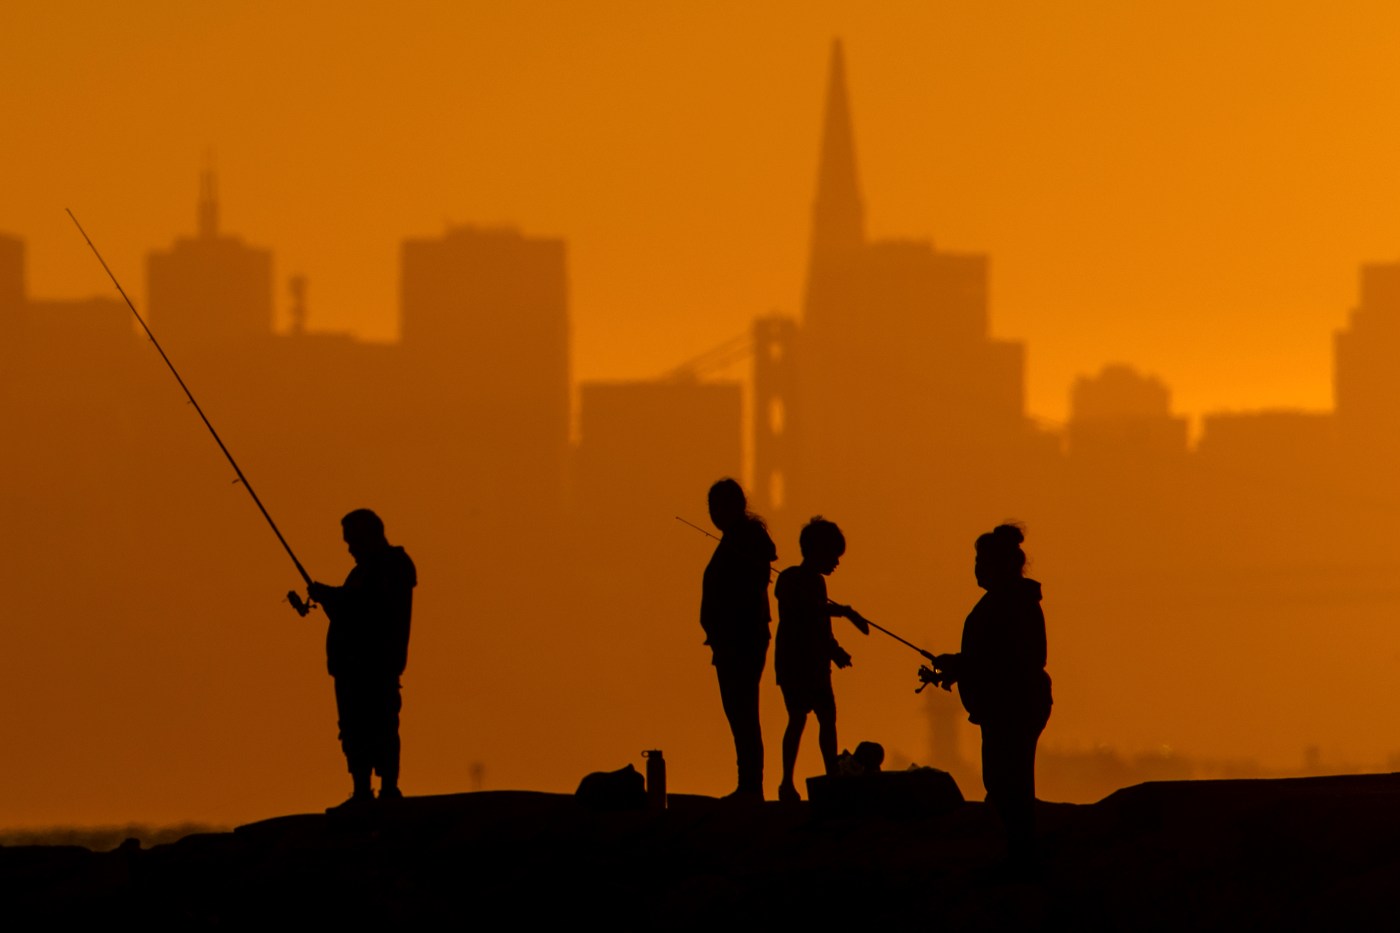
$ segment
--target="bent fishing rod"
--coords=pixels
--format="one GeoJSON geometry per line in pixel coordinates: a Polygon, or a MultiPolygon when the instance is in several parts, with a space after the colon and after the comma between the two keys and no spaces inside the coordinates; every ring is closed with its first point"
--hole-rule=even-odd
{"type": "MultiPolygon", "coordinates": [[[[236,480],[248,493],[282,546],[294,564],[299,575],[309,587],[313,581],[295,554],[207,416],[110,268],[71,210],[64,208],[133,314],[147,337],[153,345],[235,472],[236,480]]],[[[287,600],[303,618],[316,604],[308,598],[304,600],[294,589],[287,593],[287,600]]]]}
{"type": "MultiPolygon", "coordinates": [[[[875,623],[861,616],[861,621],[917,652],[932,663],[935,659],[935,655],[921,648],[886,628],[875,623]]],[[[705,529],[679,516],[674,516],[676,520],[688,526],[718,542],[722,540],[705,529]]],[[[770,565],[769,570],[771,576],[772,570],[770,565]]],[[[834,604],[833,600],[827,601],[834,604]]]]}

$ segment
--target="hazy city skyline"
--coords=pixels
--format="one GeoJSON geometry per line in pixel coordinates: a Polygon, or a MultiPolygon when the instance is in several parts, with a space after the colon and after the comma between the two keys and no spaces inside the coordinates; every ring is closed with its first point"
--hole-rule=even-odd
{"type": "Polygon", "coordinates": [[[558,7],[420,4],[416,27],[313,4],[275,13],[216,3],[195,15],[160,2],[125,11],[18,3],[3,86],[17,139],[2,165],[28,182],[14,194],[8,227],[30,240],[34,293],[71,298],[102,290],[64,226],[61,206],[77,209],[123,269],[188,222],[190,184],[209,149],[217,159],[230,227],[277,251],[276,276],[307,275],[311,326],[383,339],[392,334],[393,243],[459,222],[501,223],[568,238],[574,255],[575,369],[582,379],[647,377],[735,334],[755,315],[798,308],[818,106],[809,93],[833,34],[847,38],[873,235],[930,237],[942,248],[991,254],[996,336],[1027,341],[1029,411],[1063,422],[1073,378],[1125,360],[1172,385],[1177,410],[1194,418],[1215,409],[1328,407],[1331,386],[1324,342],[1354,301],[1356,265],[1400,254],[1400,222],[1387,209],[1400,185],[1388,159],[1397,14],[1382,3],[1310,12],[1267,5],[1080,5],[1064,16],[1016,5],[803,4],[799,16],[781,7],[667,10],[617,2],[558,7]]]}
{"type": "MultiPolygon", "coordinates": [[[[567,790],[582,772],[664,745],[677,788],[710,789],[728,766],[721,719],[694,715],[714,688],[694,617],[707,541],[672,518],[700,515],[707,483],[742,469],[741,444],[753,444],[752,503],[768,517],[782,566],[796,561],[796,527],[817,510],[840,521],[851,544],[830,592],[933,649],[951,648],[971,600],[971,539],[1006,517],[1026,521],[1033,573],[1044,582],[1057,711],[1044,741],[1072,771],[1083,749],[1108,742],[1145,766],[1109,768],[1081,788],[1154,767],[1210,769],[1244,755],[1269,768],[1389,759],[1398,699],[1386,689],[1400,644],[1392,622],[1400,599],[1400,429],[1388,403],[1400,389],[1389,361],[1400,348],[1400,263],[1383,264],[1343,236],[1307,264],[1286,264],[1288,238],[1262,237],[1249,255],[1215,251],[1216,287],[1272,263],[1276,280],[1335,259],[1347,288],[1330,304],[1306,288],[1289,299],[1308,311],[1263,328],[1204,304],[1164,317],[1194,287],[1190,259],[1149,250],[1102,256],[1083,294],[1115,302],[1113,319],[1034,305],[1073,276],[1052,254],[1024,274],[1003,268],[1003,231],[1073,253],[1089,226],[1057,239],[1046,216],[971,235],[954,218],[979,216],[979,186],[904,160],[905,188],[888,174],[892,149],[866,143],[903,124],[917,164],[920,121],[948,107],[971,122],[973,102],[950,92],[925,110],[900,93],[871,92],[905,45],[845,41],[846,70],[828,32],[802,50],[803,103],[768,100],[783,119],[627,148],[636,120],[600,121],[572,147],[477,137],[517,148],[524,175],[500,174],[462,214],[437,221],[425,177],[472,179],[466,165],[420,166],[400,147],[401,204],[365,176],[333,214],[272,222],[304,189],[258,196],[248,186],[285,184],[278,159],[241,178],[227,157],[122,188],[123,201],[75,210],[172,351],[315,575],[331,579],[347,561],[334,523],[351,506],[375,506],[422,571],[404,722],[408,792],[446,792],[470,781],[567,790]],[[756,409],[746,425],[736,385],[693,380],[675,365],[737,335],[725,352],[753,367],[756,409]],[[1304,407],[1295,358],[1272,341],[1306,337],[1327,391],[1304,407]],[[1230,412],[1161,360],[1190,360],[1195,374],[1218,368],[1230,412]],[[307,328],[289,326],[289,278],[306,274],[307,328]],[[752,162],[719,157],[738,138],[777,173],[755,186],[752,162]],[[1076,419],[1047,425],[1047,371],[1076,419]],[[182,192],[178,216],[132,195],[142,190],[182,192]],[[302,263],[318,233],[343,270],[302,263]],[[893,236],[880,218],[909,210],[926,218],[893,236]],[[790,218],[772,221],[788,184],[803,189],[790,218]],[[775,126],[802,157],[756,145],[775,126]],[[1200,446],[1190,449],[1184,416],[1205,414],[1200,446]],[[747,176],[746,213],[720,192],[747,176]],[[215,303],[198,299],[208,282],[236,281],[215,303]],[[562,180],[581,164],[613,185],[562,180]],[[345,238],[369,231],[381,239],[373,255],[345,238]],[[652,192],[644,211],[628,199],[632,181],[652,192]],[[542,170],[556,185],[537,192],[524,179],[542,170]],[[1153,272],[1176,259],[1179,278],[1153,272]]],[[[83,271],[65,274],[27,187],[0,240],[0,314],[14,337],[0,347],[0,392],[13,449],[2,461],[13,606],[4,659],[13,703],[44,711],[4,723],[19,757],[8,819],[247,815],[314,802],[330,768],[316,630],[276,604],[290,570],[113,294],[66,220],[60,247],[83,271]]],[[[907,648],[873,637],[841,680],[843,734],[886,741],[894,757],[922,761],[929,730],[907,648]]],[[[171,28],[252,28],[263,21],[229,5],[171,28]]],[[[327,163],[331,175],[367,156],[395,138],[385,131],[327,163]]],[[[1148,235],[1159,215],[1145,200],[1119,239],[1148,235]]],[[[696,129],[681,102],[654,98],[652,114],[696,129]]],[[[380,104],[402,103],[400,130],[429,115],[385,89],[380,104]]],[[[1084,224],[1107,209],[1081,189],[1084,224]]],[[[497,9],[504,35],[526,28],[497,9]]]]}

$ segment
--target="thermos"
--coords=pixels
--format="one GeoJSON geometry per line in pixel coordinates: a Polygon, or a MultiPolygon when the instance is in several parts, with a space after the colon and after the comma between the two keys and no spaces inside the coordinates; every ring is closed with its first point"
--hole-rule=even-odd
{"type": "Polygon", "coordinates": [[[646,790],[649,809],[656,810],[666,809],[667,803],[666,772],[666,764],[661,750],[655,749],[641,752],[646,760],[646,790]]]}

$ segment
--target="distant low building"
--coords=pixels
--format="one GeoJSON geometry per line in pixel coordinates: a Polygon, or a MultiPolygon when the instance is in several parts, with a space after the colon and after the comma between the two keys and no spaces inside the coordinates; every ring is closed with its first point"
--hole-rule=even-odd
{"type": "Polygon", "coordinates": [[[1335,439],[1335,419],[1331,413],[1290,410],[1267,410],[1243,412],[1218,412],[1205,415],[1197,452],[1203,464],[1210,466],[1225,465],[1253,476],[1288,474],[1317,482],[1327,482],[1331,477],[1322,474],[1331,466],[1335,439]]]}
{"type": "Polygon", "coordinates": [[[1071,415],[1067,431],[1068,453],[1073,458],[1114,458],[1183,457],[1187,451],[1187,420],[1173,415],[1170,409],[1170,390],[1159,378],[1142,375],[1126,364],[1108,365],[1093,377],[1080,376],[1071,389],[1071,415]]]}

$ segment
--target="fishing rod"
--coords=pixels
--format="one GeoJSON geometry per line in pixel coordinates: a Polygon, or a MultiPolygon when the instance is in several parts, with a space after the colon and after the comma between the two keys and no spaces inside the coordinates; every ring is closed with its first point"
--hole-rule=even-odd
{"type": "MultiPolygon", "coordinates": [[[[886,628],[875,623],[855,613],[859,617],[860,621],[890,637],[917,652],[932,663],[935,659],[935,655],[921,648],[886,628]]],[[[680,522],[717,541],[723,540],[703,528],[679,516],[673,516],[680,522]]],[[[832,604],[839,605],[832,600],[827,601],[832,604]]],[[[768,573],[772,574],[772,569],[770,565],[768,573]]]]}
{"type": "MultiPolygon", "coordinates": [[[[91,239],[70,209],[64,208],[140,325],[143,331],[155,348],[235,472],[237,481],[248,493],[295,566],[298,573],[309,587],[313,581],[295,554],[221,438],[184,381],[91,239]]],[[[304,617],[316,604],[308,598],[304,600],[294,589],[287,593],[287,599],[297,613],[304,617]]]]}

